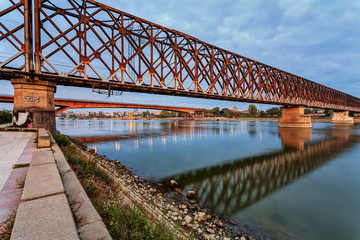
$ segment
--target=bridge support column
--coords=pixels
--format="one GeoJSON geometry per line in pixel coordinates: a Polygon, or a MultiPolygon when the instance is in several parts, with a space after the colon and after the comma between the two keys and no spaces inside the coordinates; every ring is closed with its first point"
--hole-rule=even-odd
{"type": "Polygon", "coordinates": [[[56,133],[55,114],[54,94],[56,90],[56,84],[51,82],[36,80],[27,79],[12,79],[11,82],[13,84],[14,90],[13,122],[13,126],[22,127],[44,128],[48,130],[52,133],[56,133]]]}
{"type": "Polygon", "coordinates": [[[342,111],[340,112],[333,112],[331,122],[334,124],[354,124],[354,119],[353,117],[349,117],[349,111],[342,111]]]}
{"type": "Polygon", "coordinates": [[[283,107],[282,110],[282,114],[279,119],[278,126],[279,127],[304,128],[310,128],[312,127],[311,122],[311,117],[304,114],[304,107],[302,106],[296,106],[294,107],[283,107]]]}

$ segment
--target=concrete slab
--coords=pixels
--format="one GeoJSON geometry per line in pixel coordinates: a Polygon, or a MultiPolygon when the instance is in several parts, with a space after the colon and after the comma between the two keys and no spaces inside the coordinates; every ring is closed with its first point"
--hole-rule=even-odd
{"type": "Polygon", "coordinates": [[[93,206],[87,195],[85,191],[82,187],[73,171],[69,171],[63,175],[63,179],[67,197],[70,205],[73,210],[74,216],[78,227],[80,227],[93,222],[97,221],[102,220],[100,216],[93,206]]]}
{"type": "Polygon", "coordinates": [[[29,140],[33,133],[29,132],[0,132],[0,191],[2,190],[6,182],[12,171],[12,167],[18,160],[25,148],[29,140]]]}
{"type": "Polygon", "coordinates": [[[48,132],[43,128],[39,128],[38,133],[39,136],[49,136],[48,132]]]}
{"type": "Polygon", "coordinates": [[[72,171],[71,168],[67,162],[67,161],[64,156],[57,144],[52,144],[52,150],[54,150],[54,152],[53,154],[57,164],[57,166],[59,170],[60,174],[64,173],[68,171],[72,171]]]}
{"type": "Polygon", "coordinates": [[[20,203],[21,196],[22,192],[22,190],[18,190],[16,191],[4,193],[0,193],[0,225],[5,221],[7,220],[8,216],[14,212],[17,208],[20,203]]]}
{"type": "Polygon", "coordinates": [[[52,195],[62,193],[64,192],[64,190],[60,176],[57,168],[55,164],[47,164],[45,165],[30,166],[28,172],[25,183],[23,194],[21,200],[26,201],[33,199],[52,195]]]}
{"type": "Polygon", "coordinates": [[[20,203],[18,210],[11,238],[12,240],[33,239],[45,240],[46,239],[62,239],[75,240],[79,239],[76,230],[74,221],[66,198],[64,194],[57,195],[20,203]]]}
{"type": "Polygon", "coordinates": [[[16,191],[23,188],[25,180],[28,170],[27,166],[26,168],[21,168],[13,169],[8,179],[1,192],[2,193],[16,191]]]}
{"type": "Polygon", "coordinates": [[[16,168],[16,166],[20,166],[29,165],[32,156],[33,150],[34,152],[37,148],[37,144],[35,143],[35,139],[36,139],[37,135],[36,133],[32,133],[32,135],[29,140],[23,152],[18,160],[14,165],[16,168]]]}
{"type": "Polygon", "coordinates": [[[50,148],[45,148],[47,149],[39,149],[33,152],[31,160],[30,166],[34,166],[48,164],[55,164],[55,160],[52,152],[50,148]]]}

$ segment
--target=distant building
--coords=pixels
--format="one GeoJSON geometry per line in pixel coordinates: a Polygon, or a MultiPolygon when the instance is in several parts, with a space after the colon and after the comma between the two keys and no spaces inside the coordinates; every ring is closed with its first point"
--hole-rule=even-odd
{"type": "Polygon", "coordinates": [[[247,110],[240,110],[238,111],[245,115],[249,114],[249,111],[247,110]]]}
{"type": "Polygon", "coordinates": [[[241,110],[237,109],[239,108],[235,106],[230,109],[230,110],[234,112],[239,112],[241,110]]]}

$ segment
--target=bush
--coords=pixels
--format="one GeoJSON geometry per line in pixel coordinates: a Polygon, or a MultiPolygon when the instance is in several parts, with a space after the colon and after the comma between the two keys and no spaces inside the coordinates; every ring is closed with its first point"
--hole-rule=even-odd
{"type": "Polygon", "coordinates": [[[5,110],[1,110],[0,113],[0,124],[7,123],[11,123],[12,121],[12,115],[10,111],[5,110]]]}
{"type": "Polygon", "coordinates": [[[65,147],[69,145],[70,144],[70,140],[65,136],[61,134],[54,134],[53,136],[56,142],[59,146],[60,147],[65,147]]]}

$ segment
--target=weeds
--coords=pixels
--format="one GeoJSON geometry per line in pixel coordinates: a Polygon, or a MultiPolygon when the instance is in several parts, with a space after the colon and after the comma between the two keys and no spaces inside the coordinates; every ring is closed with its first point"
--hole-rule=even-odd
{"type": "Polygon", "coordinates": [[[54,134],[53,137],[56,142],[59,146],[60,147],[65,147],[69,145],[71,141],[64,135],[62,134],[54,134]]]}
{"type": "Polygon", "coordinates": [[[25,182],[25,178],[18,178],[17,177],[16,182],[18,186],[18,188],[22,189],[23,187],[24,189],[25,182]]]}
{"type": "Polygon", "coordinates": [[[13,169],[24,168],[28,167],[31,165],[29,164],[17,164],[13,166],[13,169]]]}
{"type": "Polygon", "coordinates": [[[114,239],[164,239],[176,239],[173,233],[169,231],[165,224],[152,224],[148,222],[146,217],[142,208],[137,206],[130,207],[126,205],[120,200],[116,202],[112,201],[106,204],[105,209],[109,217],[109,231],[114,239]]]}
{"type": "Polygon", "coordinates": [[[5,221],[0,225],[0,239],[3,240],[10,240],[12,231],[14,225],[15,219],[16,214],[15,211],[13,213],[9,215],[5,221]]]}

